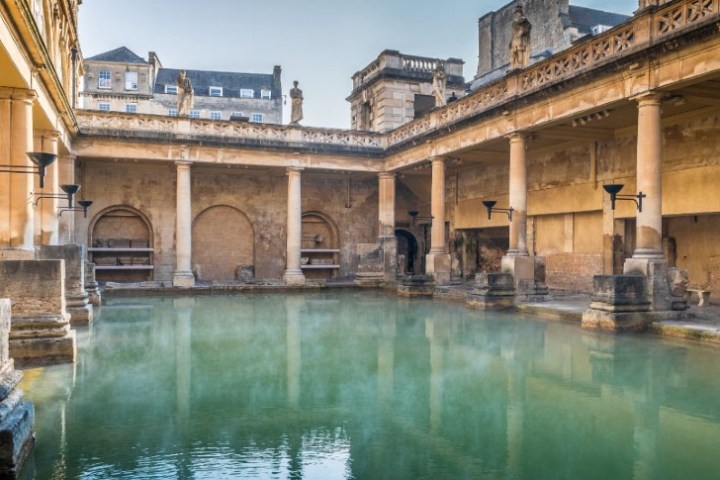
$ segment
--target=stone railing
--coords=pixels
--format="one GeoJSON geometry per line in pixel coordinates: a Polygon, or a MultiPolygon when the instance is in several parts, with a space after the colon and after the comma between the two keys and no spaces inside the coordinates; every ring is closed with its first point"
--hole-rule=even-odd
{"type": "Polygon", "coordinates": [[[394,50],[385,50],[375,60],[362,70],[353,75],[353,90],[365,84],[386,70],[390,70],[411,73],[420,73],[431,74],[435,69],[439,61],[442,62],[449,76],[462,77],[464,63],[461,59],[449,58],[444,60],[435,58],[410,55],[406,55],[394,50]]]}
{"type": "Polygon", "coordinates": [[[299,127],[242,122],[195,119],[153,115],[77,110],[76,115],[81,133],[93,135],[108,135],[116,137],[127,137],[140,136],[153,138],[191,141],[196,140],[226,142],[230,144],[273,146],[292,148],[336,147],[346,150],[360,150],[371,153],[381,152],[384,147],[384,138],[382,134],[347,130],[299,127]]]}
{"type": "Polygon", "coordinates": [[[434,111],[422,118],[402,126],[388,133],[387,147],[394,146],[439,128],[445,127],[464,119],[480,114],[515,98],[527,95],[553,84],[561,82],[631,54],[690,28],[720,20],[720,0],[675,0],[639,13],[629,21],[531,66],[523,70],[511,73],[499,81],[485,86],[460,100],[434,111]]]}

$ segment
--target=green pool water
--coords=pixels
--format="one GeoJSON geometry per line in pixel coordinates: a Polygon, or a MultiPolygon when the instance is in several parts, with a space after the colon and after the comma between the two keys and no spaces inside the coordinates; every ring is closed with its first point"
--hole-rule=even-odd
{"type": "Polygon", "coordinates": [[[122,299],[103,305],[93,326],[78,330],[78,364],[27,370],[22,389],[35,406],[37,443],[21,479],[335,479],[720,479],[720,347],[665,342],[648,336],[612,336],[583,331],[578,327],[509,314],[483,313],[450,303],[401,299],[381,293],[350,292],[296,295],[266,294],[218,297],[122,299]]]}

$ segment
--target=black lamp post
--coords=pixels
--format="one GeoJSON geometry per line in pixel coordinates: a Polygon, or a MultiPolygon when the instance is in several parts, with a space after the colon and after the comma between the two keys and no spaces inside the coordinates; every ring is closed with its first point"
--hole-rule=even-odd
{"type": "Polygon", "coordinates": [[[639,212],[642,212],[642,199],[647,197],[647,195],[640,192],[636,195],[618,195],[624,186],[623,184],[608,184],[603,186],[605,191],[610,194],[611,206],[611,210],[615,210],[615,206],[616,200],[628,200],[633,201],[636,205],[639,212]]]}
{"type": "Polygon", "coordinates": [[[488,219],[491,219],[492,213],[494,211],[506,212],[508,217],[508,221],[512,221],[512,217],[514,209],[511,207],[507,208],[507,209],[495,207],[497,202],[493,200],[487,200],[482,202],[486,208],[488,212],[488,219]]]}
{"type": "Polygon", "coordinates": [[[66,195],[56,194],[39,194],[34,196],[35,200],[36,198],[34,205],[37,206],[40,200],[45,199],[62,199],[67,198],[68,202],[67,208],[73,208],[74,196],[80,188],[80,185],[74,184],[65,184],[60,186],[60,187],[66,195]]]}
{"type": "Polygon", "coordinates": [[[46,172],[46,168],[56,160],[57,156],[56,154],[41,152],[28,152],[27,154],[34,165],[16,165],[0,164],[0,172],[5,173],[38,174],[40,188],[44,188],[44,181],[46,172]]]}
{"type": "Polygon", "coordinates": [[[73,211],[82,211],[86,219],[87,217],[87,212],[88,208],[92,205],[93,201],[87,200],[80,200],[76,203],[78,203],[79,207],[62,208],[58,210],[58,217],[62,215],[63,213],[73,211]]]}

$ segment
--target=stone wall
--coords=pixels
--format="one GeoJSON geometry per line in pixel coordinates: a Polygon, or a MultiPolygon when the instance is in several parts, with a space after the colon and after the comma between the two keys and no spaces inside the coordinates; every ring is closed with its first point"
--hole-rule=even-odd
{"type": "Polygon", "coordinates": [[[603,269],[602,254],[595,254],[559,253],[545,256],[546,262],[546,283],[549,288],[583,292],[590,293],[593,291],[593,276],[602,273],[603,269]]]}
{"type": "MultiPolygon", "coordinates": [[[[257,279],[280,279],[285,269],[286,241],[287,177],[283,169],[268,169],[223,168],[194,165],[191,170],[193,224],[201,228],[193,228],[193,248],[198,247],[191,264],[200,266],[200,278],[204,280],[230,279],[237,266],[251,259],[257,279]],[[223,255],[227,255],[231,266],[221,265],[223,255]],[[214,214],[222,211],[232,216],[214,214]]],[[[141,213],[151,225],[154,271],[154,280],[171,281],[175,263],[175,164],[161,164],[85,162],[83,175],[87,186],[86,196],[97,200],[88,219],[76,218],[76,238],[90,240],[94,232],[87,232],[109,208],[124,206],[130,207],[141,213]]],[[[378,200],[377,187],[378,181],[376,175],[350,176],[350,199],[348,200],[348,174],[321,174],[307,169],[302,174],[302,212],[318,212],[330,221],[338,233],[337,247],[340,251],[338,276],[352,276],[355,268],[355,244],[375,241],[377,236],[378,200]]],[[[117,237],[122,238],[126,232],[117,232],[117,237]]]]}

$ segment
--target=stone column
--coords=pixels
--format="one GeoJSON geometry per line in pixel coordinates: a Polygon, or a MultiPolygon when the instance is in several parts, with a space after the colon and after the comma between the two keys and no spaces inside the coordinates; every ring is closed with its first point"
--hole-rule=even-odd
{"type": "Polygon", "coordinates": [[[190,170],[192,162],[184,160],[174,162],[177,166],[176,222],[176,270],[173,277],[173,286],[178,287],[191,287],[196,283],[191,268],[192,232],[191,189],[191,181],[190,170]]]}
{"type": "Polygon", "coordinates": [[[390,172],[381,172],[379,175],[379,210],[378,243],[382,246],[384,257],[384,281],[394,281],[397,276],[397,243],[395,235],[395,174],[390,172]]]}
{"type": "MultiPolygon", "coordinates": [[[[59,161],[57,160],[46,168],[45,187],[40,190],[39,177],[35,177],[33,190],[36,195],[34,199],[37,204],[34,208],[35,224],[35,238],[34,243],[40,245],[59,245],[59,220],[57,215],[59,206],[66,206],[67,200],[53,198],[37,199],[37,195],[47,194],[57,195],[65,193],[60,190],[59,169],[59,161]]],[[[35,136],[35,144],[34,151],[40,151],[48,153],[58,154],[58,147],[59,133],[54,131],[36,131],[35,136]]]]}
{"type": "MultiPolygon", "coordinates": [[[[59,184],[75,184],[75,165],[76,157],[72,155],[62,155],[57,159],[58,169],[59,184]]],[[[71,244],[75,243],[75,233],[74,229],[75,225],[73,214],[64,214],[58,219],[59,225],[59,244],[71,244]]]]}
{"type": "Polygon", "coordinates": [[[637,211],[636,249],[632,258],[626,260],[623,271],[630,275],[642,275],[647,277],[646,292],[651,304],[651,310],[657,311],[687,308],[682,296],[675,297],[671,294],[668,276],[668,266],[662,248],[662,115],[661,109],[662,95],[653,91],[636,97],[638,108],[637,166],[637,192],[645,194],[642,212],[637,211]]]}
{"type": "Polygon", "coordinates": [[[508,256],[528,256],[528,251],[526,243],[527,237],[527,173],[526,142],[527,136],[523,133],[517,132],[509,135],[510,147],[509,188],[509,205],[514,209],[509,231],[509,245],[508,256]]]}
{"type": "Polygon", "coordinates": [[[547,294],[547,288],[544,283],[545,279],[545,269],[544,258],[535,256],[530,257],[527,246],[527,206],[528,202],[527,161],[526,150],[527,146],[527,134],[520,132],[515,132],[508,136],[510,147],[509,178],[509,206],[513,208],[509,231],[509,250],[502,260],[502,272],[512,274],[516,292],[516,301],[535,301],[542,300],[542,296],[547,294]]]}
{"type": "MultiPolygon", "coordinates": [[[[34,227],[33,205],[28,200],[34,184],[35,176],[30,174],[0,173],[0,233],[0,248],[19,251],[12,258],[32,258],[34,227]],[[25,256],[19,253],[26,252],[25,256]]],[[[28,167],[34,166],[26,153],[33,151],[33,125],[32,108],[36,95],[32,90],[0,88],[0,123],[3,127],[0,131],[0,154],[3,163],[15,166],[28,167]]]]}
{"type": "Polygon", "coordinates": [[[647,197],[643,199],[643,210],[637,214],[636,248],[632,258],[663,258],[662,239],[662,153],[661,94],[650,93],[637,99],[638,103],[637,169],[637,192],[643,192],[647,197]]]}
{"type": "Polygon", "coordinates": [[[305,277],[300,267],[301,248],[302,240],[302,217],[301,174],[302,168],[292,167],[287,169],[288,177],[288,197],[287,220],[287,258],[286,269],[284,277],[286,284],[291,285],[301,285],[305,284],[305,277]]]}
{"type": "Polygon", "coordinates": [[[450,257],[447,253],[447,248],[445,236],[445,166],[444,159],[440,157],[436,157],[432,159],[432,179],[431,202],[432,227],[431,230],[431,246],[430,251],[426,258],[426,273],[432,274],[437,285],[447,285],[450,281],[450,257]]]}

